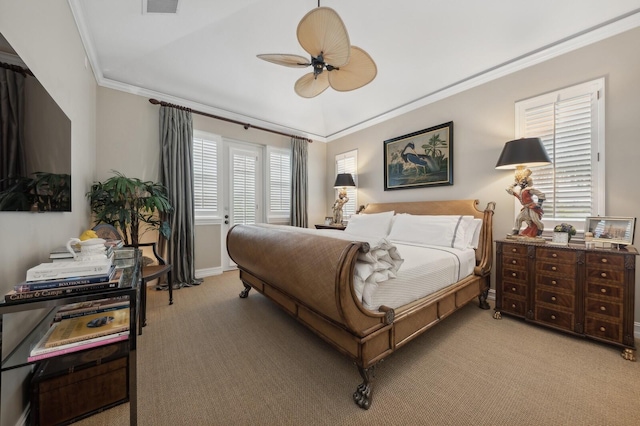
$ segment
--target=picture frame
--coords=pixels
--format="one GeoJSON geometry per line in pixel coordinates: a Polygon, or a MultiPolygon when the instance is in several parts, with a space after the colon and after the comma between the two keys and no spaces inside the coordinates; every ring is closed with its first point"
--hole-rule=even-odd
{"type": "Polygon", "coordinates": [[[328,216],[326,216],[324,220],[324,225],[331,225],[333,221],[333,218],[328,216]]]}
{"type": "Polygon", "coordinates": [[[604,244],[600,246],[621,245],[633,245],[635,224],[636,218],[632,217],[611,217],[599,216],[597,217],[587,217],[585,227],[585,233],[589,232],[593,234],[592,241],[598,246],[604,244]]]}
{"type": "Polygon", "coordinates": [[[384,141],[383,147],[384,171],[384,191],[447,185],[453,185],[453,121],[384,141]]]}

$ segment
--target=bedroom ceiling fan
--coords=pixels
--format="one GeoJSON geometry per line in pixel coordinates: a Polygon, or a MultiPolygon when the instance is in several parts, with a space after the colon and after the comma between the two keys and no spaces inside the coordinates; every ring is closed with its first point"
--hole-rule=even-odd
{"type": "Polygon", "coordinates": [[[296,93],[301,97],[310,98],[317,96],[330,86],[336,91],[349,91],[362,87],[372,81],[377,73],[376,64],[365,50],[350,44],[348,33],[342,20],[333,9],[326,7],[321,7],[318,1],[318,8],[313,9],[302,18],[297,28],[297,38],[303,49],[311,55],[310,60],[300,55],[288,54],[260,54],[256,57],[269,62],[289,67],[305,68],[309,66],[313,66],[313,72],[306,74],[296,81],[294,88],[296,93]]]}

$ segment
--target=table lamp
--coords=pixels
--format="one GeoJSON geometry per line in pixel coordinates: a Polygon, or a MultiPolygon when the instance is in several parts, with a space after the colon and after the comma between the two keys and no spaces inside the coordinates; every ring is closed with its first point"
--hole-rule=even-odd
{"type": "Polygon", "coordinates": [[[342,225],[343,211],[342,212],[343,205],[348,202],[347,191],[347,187],[356,187],[353,177],[350,173],[339,173],[336,177],[334,188],[339,189],[339,193],[338,197],[333,206],[333,221],[332,225],[342,225]]]}

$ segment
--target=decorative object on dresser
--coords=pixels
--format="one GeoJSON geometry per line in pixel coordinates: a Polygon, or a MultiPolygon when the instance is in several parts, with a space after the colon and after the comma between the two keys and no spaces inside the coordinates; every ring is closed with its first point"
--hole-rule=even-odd
{"type": "Polygon", "coordinates": [[[633,244],[636,217],[589,217],[586,219],[585,234],[589,233],[591,238],[590,241],[594,242],[594,247],[609,248],[613,245],[619,247],[633,244]]]}
{"type": "Polygon", "coordinates": [[[521,138],[506,143],[496,164],[496,169],[515,169],[514,183],[505,190],[517,198],[522,206],[521,212],[516,219],[512,233],[515,238],[530,238],[542,240],[541,236],[544,226],[541,220],[543,213],[542,204],[545,198],[544,194],[533,187],[533,181],[529,167],[543,166],[551,163],[540,138],[521,138]],[[527,226],[524,230],[520,230],[523,221],[527,226]]]}
{"type": "Polygon", "coordinates": [[[338,225],[342,226],[343,216],[343,206],[350,200],[347,196],[347,189],[348,187],[352,188],[356,187],[353,177],[350,173],[341,173],[336,176],[334,187],[339,190],[339,195],[332,208],[333,212],[333,218],[332,225],[338,225]]]}
{"type": "Polygon", "coordinates": [[[384,141],[384,190],[406,189],[432,186],[453,185],[453,121],[384,141]]]}
{"type": "Polygon", "coordinates": [[[337,225],[329,224],[316,224],[315,227],[317,229],[328,229],[345,230],[347,226],[339,224],[341,225],[335,224],[337,225]]]}
{"type": "Polygon", "coordinates": [[[554,226],[551,244],[564,245],[568,245],[571,240],[571,237],[576,234],[576,230],[574,226],[566,223],[561,223],[561,224],[554,226]]]}
{"type": "Polygon", "coordinates": [[[587,249],[584,245],[557,246],[553,247],[526,241],[496,240],[496,304],[494,318],[499,319],[505,314],[516,317],[560,331],[615,345],[623,348],[622,357],[635,362],[634,317],[635,270],[637,250],[632,247],[614,250],[606,249],[587,249]]]}

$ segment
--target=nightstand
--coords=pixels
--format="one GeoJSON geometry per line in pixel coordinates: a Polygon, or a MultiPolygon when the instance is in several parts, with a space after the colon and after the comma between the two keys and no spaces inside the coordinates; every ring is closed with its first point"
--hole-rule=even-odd
{"type": "Polygon", "coordinates": [[[332,225],[316,224],[315,227],[317,229],[331,229],[342,230],[342,231],[346,229],[346,226],[342,225],[332,225]]]}

